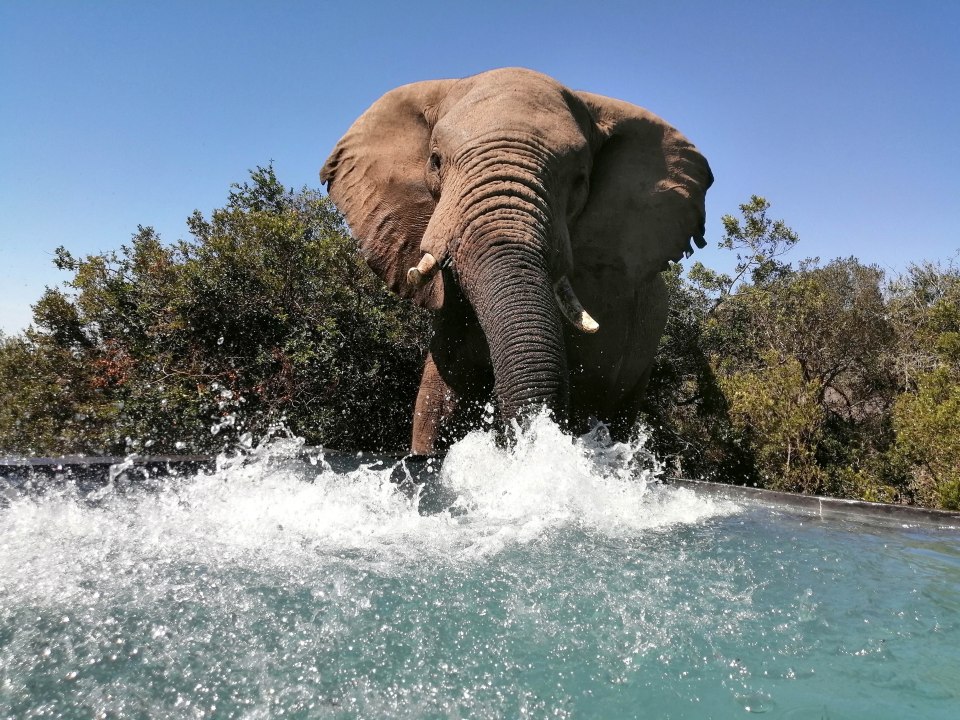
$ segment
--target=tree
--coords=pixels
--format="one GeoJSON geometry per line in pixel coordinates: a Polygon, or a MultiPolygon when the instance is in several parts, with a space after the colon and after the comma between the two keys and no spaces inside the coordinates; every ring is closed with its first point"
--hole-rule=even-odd
{"type": "Polygon", "coordinates": [[[772,220],[766,215],[771,206],[765,198],[753,194],[749,201],[739,206],[743,219],[728,214],[721,217],[725,233],[718,244],[719,248],[736,253],[736,262],[733,274],[718,273],[705,267],[701,262],[695,262],[689,271],[690,282],[712,296],[714,309],[728,299],[746,282],[761,286],[791,272],[790,265],[783,263],[778,259],[788,253],[799,241],[798,235],[782,220],[772,220]]]}
{"type": "Polygon", "coordinates": [[[754,450],[756,468],[763,485],[774,489],[811,493],[824,492],[825,473],[817,464],[817,450],[822,438],[825,422],[824,407],[817,401],[818,387],[805,377],[801,364],[794,358],[782,358],[769,351],[757,368],[729,370],[721,376],[719,382],[729,404],[729,414],[734,425],[754,450]]]}
{"type": "Polygon", "coordinates": [[[893,409],[893,423],[896,433],[894,456],[909,465],[915,494],[920,503],[960,511],[960,270],[953,264],[943,266],[927,263],[910,267],[904,277],[891,285],[890,307],[897,327],[899,340],[897,369],[904,388],[893,409]]]}
{"type": "Polygon", "coordinates": [[[667,452],[684,452],[684,466],[705,477],[734,479],[783,489],[850,495],[880,499],[906,498],[905,481],[885,456],[893,439],[889,413],[898,387],[889,366],[895,335],[887,314],[882,271],[851,258],[834,260],[822,267],[817,260],[806,260],[796,268],[781,259],[798,241],[798,235],[783,221],[769,218],[770,203],[754,195],[740,207],[742,217],[725,216],[720,248],[738,254],[734,274],[720,274],[695,263],[686,280],[676,271],[668,277],[673,304],[651,388],[655,421],[665,429],[667,452]]]}
{"type": "MultiPolygon", "coordinates": [[[[734,274],[717,273],[696,261],[684,279],[678,266],[664,276],[671,291],[671,308],[648,392],[648,417],[660,431],[657,436],[657,451],[681,459],[674,462],[682,471],[704,477],[752,483],[763,482],[746,434],[738,426],[737,415],[731,415],[730,400],[719,381],[722,373],[720,361],[747,348],[753,322],[751,301],[762,299],[769,285],[793,271],[779,259],[798,242],[797,234],[782,221],[769,219],[770,202],[756,194],[740,207],[742,218],[725,215],[722,219],[725,231],[718,248],[737,253],[734,274]]],[[[753,360],[759,362],[759,356],[754,351],[753,360]]]]}
{"type": "Polygon", "coordinates": [[[712,297],[703,287],[684,278],[678,263],[663,275],[671,296],[667,324],[659,345],[645,399],[645,420],[655,431],[652,436],[653,449],[676,475],[728,482],[756,483],[756,468],[739,435],[734,429],[729,416],[729,404],[717,380],[714,368],[715,358],[723,355],[724,338],[720,325],[710,322],[710,315],[715,305],[712,297]]]}
{"type": "Polygon", "coordinates": [[[34,326],[21,338],[6,341],[1,351],[2,390],[19,402],[17,416],[0,415],[0,445],[5,452],[38,453],[216,450],[235,442],[259,438],[280,422],[312,443],[345,448],[400,449],[409,438],[409,415],[430,330],[426,316],[388,292],[366,267],[333,204],[313,190],[287,191],[270,166],[255,168],[248,182],[232,186],[226,205],[207,218],[197,211],[187,221],[193,239],[166,246],[151,228],[141,227],[120,250],[77,259],[61,247],[54,262],[72,275],[64,290],[50,288],[34,309],[34,326]],[[75,432],[67,416],[80,418],[75,432]]]}

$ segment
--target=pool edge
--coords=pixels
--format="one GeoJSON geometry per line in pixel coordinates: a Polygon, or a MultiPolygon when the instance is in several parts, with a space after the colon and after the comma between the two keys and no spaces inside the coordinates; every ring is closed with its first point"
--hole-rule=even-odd
{"type": "Polygon", "coordinates": [[[803,510],[822,519],[852,518],[868,518],[872,520],[903,525],[919,524],[936,526],[946,529],[960,529],[960,512],[912,506],[785,492],[761,488],[691,479],[672,479],[665,480],[665,484],[691,488],[698,493],[718,496],[733,500],[751,500],[803,510]]]}

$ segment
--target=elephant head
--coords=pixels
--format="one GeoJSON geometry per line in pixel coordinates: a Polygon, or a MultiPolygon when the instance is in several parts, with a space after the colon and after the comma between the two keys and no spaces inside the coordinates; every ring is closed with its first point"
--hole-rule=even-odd
{"type": "Polygon", "coordinates": [[[491,71],[465,79],[418,82],[388,92],[361,115],[336,146],[320,173],[331,197],[344,214],[368,263],[392,290],[440,314],[465,298],[486,341],[496,394],[502,414],[509,418],[526,406],[547,404],[562,416],[568,403],[568,363],[563,316],[576,333],[604,333],[602,314],[594,319],[578,301],[578,262],[615,268],[616,294],[647,280],[691,250],[691,238],[703,247],[705,193],[713,179],[706,161],[691,143],[658,116],[631,104],[566,88],[549,77],[529,70],[512,68],[491,71]]]}

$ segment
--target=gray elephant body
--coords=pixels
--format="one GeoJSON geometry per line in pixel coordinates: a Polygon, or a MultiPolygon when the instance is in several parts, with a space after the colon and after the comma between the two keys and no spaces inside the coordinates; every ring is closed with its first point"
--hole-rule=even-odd
{"type": "Polygon", "coordinates": [[[464,79],[415,83],[387,93],[354,123],[325,164],[320,176],[351,227],[370,266],[391,289],[434,311],[436,330],[415,407],[412,451],[426,454],[457,438],[475,419],[470,415],[493,393],[504,420],[546,403],[563,420],[580,427],[591,415],[624,430],[633,424],[667,314],[667,291],[658,273],[691,249],[691,238],[703,247],[704,196],[713,179],[708,164],[692,144],[660,118],[634,105],[587,93],[574,93],[543,74],[521,69],[501,69],[464,79]]]}

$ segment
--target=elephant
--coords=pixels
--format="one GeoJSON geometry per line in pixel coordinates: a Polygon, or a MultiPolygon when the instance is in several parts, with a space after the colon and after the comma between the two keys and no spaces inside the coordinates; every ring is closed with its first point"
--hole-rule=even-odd
{"type": "Polygon", "coordinates": [[[387,92],[358,118],[334,148],[319,174],[329,196],[344,216],[369,266],[394,292],[433,312],[434,330],[414,407],[411,453],[439,453],[467,431],[486,402],[509,428],[533,408],[547,407],[568,429],[584,428],[593,418],[607,423],[614,437],[634,426],[667,317],[668,293],[660,272],[693,252],[691,241],[704,248],[705,195],[714,178],[705,158],[689,140],[658,116],[631,103],[568,88],[542,73],[522,68],[501,68],[465,78],[415,82],[387,92]]]}

